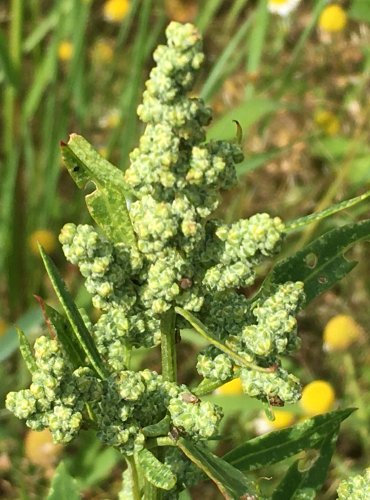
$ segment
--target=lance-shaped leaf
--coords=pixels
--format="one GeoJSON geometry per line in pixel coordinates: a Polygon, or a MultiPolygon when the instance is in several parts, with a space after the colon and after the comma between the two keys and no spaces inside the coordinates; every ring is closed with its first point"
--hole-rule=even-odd
{"type": "Polygon", "coordinates": [[[242,498],[247,498],[250,500],[257,500],[259,497],[256,485],[252,482],[241,472],[229,463],[213,454],[201,444],[196,444],[191,441],[184,438],[180,437],[176,443],[186,456],[204,472],[216,485],[224,497],[231,500],[238,500],[242,498]]]}
{"type": "Polygon", "coordinates": [[[27,367],[31,374],[35,373],[37,370],[36,362],[30,345],[26,336],[23,331],[18,328],[17,327],[17,331],[19,342],[20,350],[27,367]]]}
{"type": "Polygon", "coordinates": [[[76,134],[71,134],[69,141],[61,144],[63,159],[68,171],[79,188],[83,189],[90,180],[95,184],[96,189],[85,197],[88,208],[92,217],[105,233],[109,239],[115,243],[123,242],[131,246],[136,246],[136,240],[126,204],[125,196],[128,190],[123,178],[123,173],[104,158],[82,137],[76,134]]]}
{"type": "Polygon", "coordinates": [[[370,239],[370,219],[346,225],[327,232],[293,255],[277,263],[259,291],[258,296],[268,295],[272,286],[289,281],[304,281],[305,302],[302,306],[306,305],[317,296],[333,286],[338,281],[348,274],[356,265],[358,261],[348,261],[343,255],[345,251],[358,242],[370,239]]]}
{"type": "Polygon", "coordinates": [[[87,328],[79,311],[67,289],[64,282],[51,258],[47,255],[40,246],[40,250],[45,266],[54,289],[67,317],[73,332],[76,342],[78,343],[88,359],[91,366],[100,377],[104,378],[106,374],[106,370],[92,337],[87,328]]]}
{"type": "Polygon", "coordinates": [[[368,191],[363,194],[348,200],[345,200],[336,204],[334,204],[327,208],[319,212],[310,214],[301,218],[285,223],[285,230],[288,232],[292,232],[297,230],[305,226],[314,222],[317,222],[338,212],[350,208],[370,197],[370,191],[368,191]]]}
{"type": "Polygon", "coordinates": [[[45,314],[51,323],[64,350],[74,368],[77,368],[85,364],[85,354],[79,342],[77,341],[70,323],[65,317],[52,307],[44,303],[45,314]]]}
{"type": "Polygon", "coordinates": [[[339,426],[334,432],[322,440],[319,449],[315,457],[310,457],[310,452],[305,459],[294,462],[287,472],[283,479],[274,492],[272,496],[272,500],[301,499],[301,498],[316,499],[316,494],[321,488],[325,481],[332,456],[334,452],[338,436],[339,426]]]}
{"type": "Polygon", "coordinates": [[[174,474],[169,466],[159,461],[148,449],[144,448],[138,454],[138,460],[144,475],[147,480],[152,484],[158,488],[166,490],[170,490],[175,486],[177,479],[175,474],[174,474]]]}
{"type": "Polygon", "coordinates": [[[223,459],[231,464],[238,469],[247,471],[252,470],[268,465],[273,464],[292,456],[305,449],[317,448],[318,444],[325,438],[335,432],[341,422],[349,416],[354,410],[352,407],[347,409],[336,411],[313,417],[291,427],[266,434],[250,440],[240,445],[224,455],[223,459]]]}

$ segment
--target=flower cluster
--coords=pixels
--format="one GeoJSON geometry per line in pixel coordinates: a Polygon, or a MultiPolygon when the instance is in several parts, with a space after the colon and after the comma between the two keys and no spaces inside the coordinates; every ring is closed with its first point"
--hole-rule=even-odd
{"type": "Polygon", "coordinates": [[[26,423],[30,428],[38,431],[49,427],[55,442],[66,443],[72,440],[78,433],[83,422],[83,415],[87,404],[92,403],[100,398],[102,387],[89,368],[83,367],[74,370],[63,353],[58,342],[45,336],[41,336],[36,340],[34,348],[35,360],[37,368],[32,375],[32,382],[30,388],[16,392],[10,392],[7,397],[6,404],[7,408],[19,418],[27,419],[26,423]]]}
{"type": "MultiPolygon", "coordinates": [[[[205,127],[211,119],[211,112],[200,99],[187,97],[203,59],[199,34],[191,24],[171,23],[166,31],[168,44],[157,49],[154,56],[157,65],[151,72],[138,113],[146,128],[139,145],[130,155],[131,164],[124,177],[133,198],[128,209],[137,245],[113,242],[89,225],[66,224],[59,236],[66,258],[80,269],[93,303],[103,313],[95,324],[85,321],[108,368],[108,378],[100,380],[86,367],[75,369],[69,364],[56,340],[39,339],[36,344],[36,372],[30,389],[8,395],[7,407],[34,429],[50,428],[57,441],[68,442],[83,424],[92,419],[101,440],[129,456],[145,448],[147,429],[168,418],[169,428],[174,427],[193,441],[206,440],[217,435],[222,413],[216,405],[199,400],[184,386],[165,380],[155,372],[147,370],[136,372],[130,370],[129,353],[134,348],[155,346],[161,342],[161,320],[177,306],[195,315],[220,343],[199,354],[197,370],[204,377],[221,383],[240,376],[242,388],[248,394],[275,405],[293,402],[300,398],[299,381],[281,367],[280,357],[298,346],[295,317],[303,298],[303,284],[290,282],[280,284],[249,300],[241,291],[255,282],[257,266],[278,251],[284,236],[284,225],[279,218],[260,213],[228,225],[210,217],[218,205],[220,190],[229,188],[236,180],[235,165],[244,158],[238,144],[221,141],[205,142],[205,127]]],[[[176,317],[176,327],[181,328],[185,319],[176,317]]]]}
{"type": "Polygon", "coordinates": [[[365,500],[370,498],[370,468],[365,470],[364,475],[357,475],[350,478],[341,482],[339,486],[337,491],[338,495],[338,500],[350,500],[355,498],[359,500],[365,500]]]}

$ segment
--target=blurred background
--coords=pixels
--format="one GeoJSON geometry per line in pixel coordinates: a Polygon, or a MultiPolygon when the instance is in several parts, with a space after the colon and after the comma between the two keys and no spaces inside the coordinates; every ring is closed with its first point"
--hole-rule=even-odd
{"type": "MultiPolygon", "coordinates": [[[[123,170],[142,130],[135,113],[152,64],[152,53],[157,44],[164,42],[164,30],[170,20],[195,23],[204,38],[205,62],[194,91],[214,109],[214,119],[207,134],[210,139],[235,139],[235,119],[242,125],[245,160],[237,166],[239,185],[225,195],[219,212],[228,222],[259,212],[267,212],[288,221],[370,190],[369,100],[370,72],[370,2],[366,0],[331,2],[324,0],[34,0],[9,0],[0,4],[0,68],[1,132],[0,233],[0,346],[1,408],[7,391],[27,387],[29,376],[17,350],[16,324],[32,340],[45,329],[35,293],[58,307],[36,249],[39,241],[57,264],[80,307],[84,307],[93,318],[97,316],[75,268],[65,262],[56,237],[65,222],[92,223],[84,204],[84,193],[78,190],[62,165],[59,145],[72,131],[83,135],[109,160],[123,170]]],[[[357,412],[345,422],[325,488],[319,498],[333,499],[340,480],[369,466],[370,442],[370,348],[368,343],[370,279],[369,246],[357,244],[348,257],[360,262],[351,274],[299,315],[302,349],[285,363],[304,383],[302,404],[276,412],[274,423],[267,420],[261,404],[242,395],[239,382],[229,383],[209,398],[225,407],[226,449],[259,433],[284,427],[312,415],[338,407],[357,406],[357,412]]],[[[82,433],[78,441],[65,448],[52,444],[48,433],[27,431],[24,425],[0,408],[0,496],[4,498],[43,498],[56,463],[62,457],[80,483],[86,499],[117,498],[122,470],[121,458],[114,450],[103,448],[89,433],[82,433]]],[[[287,240],[282,255],[292,254],[313,238],[335,226],[369,217],[369,204],[365,202],[317,224],[312,224],[287,240]]],[[[190,331],[179,350],[182,383],[193,383],[196,353],[203,345],[190,331]]],[[[136,364],[157,368],[158,352],[138,353],[136,364]]],[[[288,463],[263,471],[273,488],[288,463]]],[[[192,497],[219,498],[213,487],[203,486],[192,497]]]]}

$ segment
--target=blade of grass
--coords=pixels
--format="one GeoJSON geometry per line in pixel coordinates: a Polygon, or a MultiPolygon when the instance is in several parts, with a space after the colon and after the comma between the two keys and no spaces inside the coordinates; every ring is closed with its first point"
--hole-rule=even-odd
{"type": "Polygon", "coordinates": [[[234,26],[242,10],[247,4],[249,0],[235,0],[232,5],[226,17],[225,22],[225,30],[227,31],[231,30],[234,26]]]}
{"type": "Polygon", "coordinates": [[[62,16],[65,17],[69,15],[72,9],[73,4],[73,0],[64,0],[60,2],[55,2],[55,6],[47,17],[40,21],[38,23],[33,31],[26,38],[23,43],[23,52],[27,54],[33,51],[50,32],[56,27],[60,24],[61,18],[62,16]]]}
{"type": "Polygon", "coordinates": [[[131,151],[134,138],[137,132],[136,120],[135,113],[140,91],[141,93],[141,77],[146,57],[145,50],[147,36],[151,29],[150,24],[150,17],[152,5],[152,0],[143,0],[141,8],[139,12],[138,27],[132,54],[132,59],[133,63],[130,72],[129,80],[125,82],[125,89],[122,95],[120,106],[120,113],[123,123],[123,127],[119,126],[113,131],[108,144],[108,157],[118,141],[121,143],[120,154],[120,164],[123,168],[127,161],[129,151],[131,151]]]}
{"type": "Polygon", "coordinates": [[[201,33],[205,32],[215,16],[218,10],[222,3],[222,0],[207,0],[202,6],[199,10],[199,13],[195,22],[195,24],[201,33]]]}
{"type": "Polygon", "coordinates": [[[322,10],[325,6],[327,4],[327,0],[318,0],[313,10],[310,22],[308,24],[302,33],[295,46],[289,65],[288,65],[278,83],[279,95],[282,95],[285,91],[286,88],[299,60],[301,53],[305,46],[306,42],[317,25],[317,21],[322,10]]]}
{"type": "Polygon", "coordinates": [[[227,45],[211,71],[202,88],[200,95],[205,101],[209,101],[209,100],[218,84],[224,80],[227,74],[226,69],[231,57],[237,50],[239,45],[244,38],[251,24],[252,17],[249,17],[240,27],[227,45]]]}
{"type": "MultiPolygon", "coordinates": [[[[267,0],[260,0],[254,18],[254,24],[250,36],[248,44],[248,54],[246,66],[246,73],[252,76],[258,74],[261,62],[264,45],[268,27],[269,15],[267,8],[267,0]]],[[[245,90],[245,95],[246,99],[251,99],[255,91],[254,83],[248,83],[245,90]]]]}

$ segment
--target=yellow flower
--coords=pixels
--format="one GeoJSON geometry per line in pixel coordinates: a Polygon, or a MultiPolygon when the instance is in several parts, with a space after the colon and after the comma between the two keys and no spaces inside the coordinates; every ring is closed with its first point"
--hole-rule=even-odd
{"type": "Polygon", "coordinates": [[[92,56],[93,58],[96,62],[105,64],[111,62],[113,58],[114,52],[112,47],[108,41],[101,39],[96,41],[93,48],[92,52],[92,56]]]}
{"type": "Polygon", "coordinates": [[[290,14],[298,5],[300,1],[301,0],[269,0],[267,5],[268,9],[271,13],[277,14],[283,17],[284,17],[290,14]]]}
{"type": "Polygon", "coordinates": [[[314,118],[315,123],[328,135],[332,136],[337,134],[339,130],[340,126],[340,122],[338,118],[330,111],[326,110],[316,111],[314,118]]]}
{"type": "Polygon", "coordinates": [[[47,253],[52,253],[55,249],[57,244],[57,240],[53,232],[49,230],[45,229],[38,229],[31,234],[28,241],[30,249],[33,254],[37,256],[39,255],[38,242],[42,246],[47,253]]]}
{"type": "Polygon", "coordinates": [[[221,386],[215,391],[217,394],[224,395],[236,395],[243,394],[243,391],[241,381],[239,377],[228,382],[221,386]]]}
{"type": "Polygon", "coordinates": [[[66,40],[65,40],[61,42],[60,43],[58,49],[58,56],[61,61],[66,62],[70,61],[73,55],[73,45],[70,41],[66,40]]]}
{"type": "Polygon", "coordinates": [[[126,16],[129,10],[130,6],[130,0],[107,0],[103,7],[103,14],[105,19],[110,22],[117,23],[121,22],[126,16]]]}
{"type": "Polygon", "coordinates": [[[273,421],[269,421],[270,426],[275,430],[283,429],[284,428],[289,426],[293,424],[295,420],[295,415],[291,412],[283,410],[274,410],[273,413],[275,418],[273,421]]]}
{"type": "Polygon", "coordinates": [[[55,462],[62,449],[62,445],[53,443],[52,436],[49,430],[45,429],[46,430],[39,431],[29,430],[25,436],[24,445],[24,455],[34,464],[47,468],[55,462]]]}
{"type": "Polygon", "coordinates": [[[347,23],[347,14],[341,6],[337,4],[332,4],[324,8],[320,15],[318,22],[319,28],[324,31],[329,32],[337,32],[342,31],[345,27],[347,23]]]}
{"type": "Polygon", "coordinates": [[[337,315],[329,320],[324,330],[323,337],[324,349],[328,351],[342,351],[347,349],[351,344],[360,339],[363,334],[362,328],[350,315],[337,315]]]}
{"type": "Polygon", "coordinates": [[[1,317],[0,320],[0,337],[4,335],[8,328],[8,326],[6,322],[1,317]]]}
{"type": "Polygon", "coordinates": [[[316,380],[305,386],[302,392],[302,397],[300,401],[300,404],[303,410],[307,415],[312,416],[326,412],[332,409],[335,399],[335,393],[331,384],[323,380],[316,380]]]}

